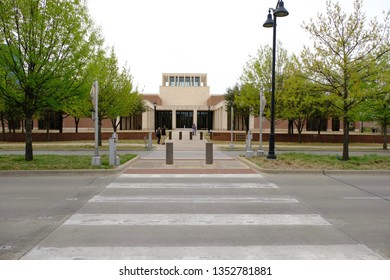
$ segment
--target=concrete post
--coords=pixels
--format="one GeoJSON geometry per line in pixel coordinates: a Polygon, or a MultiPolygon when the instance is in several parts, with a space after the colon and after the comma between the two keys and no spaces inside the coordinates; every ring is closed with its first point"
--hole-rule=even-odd
{"type": "Polygon", "coordinates": [[[115,133],[113,133],[112,137],[109,138],[109,165],[112,166],[119,166],[120,164],[120,160],[118,154],[117,156],[116,144],[118,141],[118,135],[115,133]]]}
{"type": "Polygon", "coordinates": [[[173,164],[173,144],[172,142],[168,142],[167,144],[166,142],[166,164],[169,165],[173,164]]]}
{"type": "Polygon", "coordinates": [[[213,164],[213,143],[206,143],[206,164],[213,164]]]}
{"type": "Polygon", "coordinates": [[[109,164],[110,166],[114,166],[115,164],[115,159],[116,155],[115,150],[115,138],[111,137],[109,139],[109,164]]]}
{"type": "Polygon", "coordinates": [[[246,157],[253,157],[252,142],[252,136],[251,131],[249,131],[247,136],[246,143],[246,157]]]}
{"type": "Polygon", "coordinates": [[[148,141],[148,150],[152,150],[152,132],[149,132],[148,141]]]}

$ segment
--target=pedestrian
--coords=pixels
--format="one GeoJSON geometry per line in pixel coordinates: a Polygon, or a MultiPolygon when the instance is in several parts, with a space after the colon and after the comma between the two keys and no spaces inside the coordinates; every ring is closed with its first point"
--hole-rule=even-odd
{"type": "Polygon", "coordinates": [[[192,128],[192,134],[195,135],[196,135],[196,131],[197,127],[196,127],[195,123],[193,123],[192,128]]]}
{"type": "Polygon", "coordinates": [[[161,136],[161,129],[159,126],[156,132],[157,142],[157,144],[160,144],[161,136]]]}
{"type": "Polygon", "coordinates": [[[161,131],[162,139],[162,145],[165,145],[166,133],[166,126],[164,125],[161,131]]]}

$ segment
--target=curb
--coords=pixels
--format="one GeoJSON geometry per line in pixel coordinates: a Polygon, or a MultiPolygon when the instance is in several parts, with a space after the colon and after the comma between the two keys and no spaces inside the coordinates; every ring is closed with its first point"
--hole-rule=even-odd
{"type": "Polygon", "coordinates": [[[314,174],[332,175],[343,174],[352,174],[350,175],[362,174],[373,175],[371,174],[386,175],[390,175],[390,170],[334,170],[312,169],[265,169],[260,167],[254,163],[245,158],[241,157],[236,157],[238,160],[260,173],[275,174],[287,174],[291,175],[314,174]]]}
{"type": "Polygon", "coordinates": [[[0,171],[0,177],[4,176],[53,176],[58,175],[62,176],[71,175],[76,176],[87,175],[91,176],[96,175],[116,175],[121,173],[125,170],[135,161],[139,158],[138,154],[137,156],[123,164],[113,169],[82,169],[60,170],[12,170],[0,171]]]}

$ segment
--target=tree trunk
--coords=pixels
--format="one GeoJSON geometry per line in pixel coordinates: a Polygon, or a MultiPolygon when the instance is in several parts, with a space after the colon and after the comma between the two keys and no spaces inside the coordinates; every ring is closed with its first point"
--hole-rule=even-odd
{"type": "Polygon", "coordinates": [[[102,146],[102,122],[100,118],[99,117],[98,126],[98,146],[102,146]]]}
{"type": "Polygon", "coordinates": [[[249,128],[249,123],[250,115],[249,114],[245,116],[245,123],[246,133],[248,133],[250,129],[249,128]]]}
{"type": "Polygon", "coordinates": [[[115,118],[116,119],[111,119],[111,121],[114,133],[115,132],[117,132],[118,122],[117,124],[117,119],[115,118]]]}
{"type": "Polygon", "coordinates": [[[293,135],[294,133],[294,120],[288,120],[288,133],[289,135],[293,135]]]}
{"type": "Polygon", "coordinates": [[[63,133],[63,117],[62,113],[59,113],[58,116],[58,121],[59,133],[63,133]]]}
{"type": "Polygon", "coordinates": [[[80,119],[75,117],[74,119],[75,121],[75,132],[78,133],[78,127],[80,119]]]}
{"type": "Polygon", "coordinates": [[[33,159],[33,155],[32,136],[33,120],[32,116],[26,116],[26,128],[25,137],[26,140],[25,145],[25,160],[28,161],[32,161],[33,159]]]}
{"type": "Polygon", "coordinates": [[[322,123],[322,119],[321,117],[317,124],[317,130],[319,136],[321,133],[322,123]]]}
{"type": "Polygon", "coordinates": [[[49,141],[50,139],[49,135],[50,129],[50,115],[51,114],[47,113],[46,120],[46,141],[49,141]]]}
{"type": "Polygon", "coordinates": [[[344,117],[343,124],[343,151],[342,160],[346,161],[349,160],[349,119],[346,117],[344,117]]]}
{"type": "Polygon", "coordinates": [[[388,140],[387,137],[388,139],[387,130],[387,124],[385,119],[385,122],[383,126],[383,150],[388,150],[388,146],[387,144],[388,140]]]}
{"type": "Polygon", "coordinates": [[[2,132],[4,135],[6,133],[5,126],[4,114],[2,112],[1,114],[1,118],[2,132]]]}

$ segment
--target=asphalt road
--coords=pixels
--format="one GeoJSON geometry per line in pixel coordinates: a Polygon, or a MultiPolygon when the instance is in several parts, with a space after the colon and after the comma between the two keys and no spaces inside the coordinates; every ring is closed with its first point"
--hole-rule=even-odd
{"type": "Polygon", "coordinates": [[[0,176],[0,259],[19,259],[34,246],[46,237],[78,210],[92,197],[101,191],[109,183],[114,180],[114,177],[72,176],[18,176],[17,173],[13,176],[0,176]]]}
{"type": "Polygon", "coordinates": [[[389,175],[345,174],[338,175],[306,174],[281,174],[208,176],[156,175],[126,175],[102,177],[86,176],[60,176],[52,177],[27,176],[23,177],[0,177],[0,259],[182,259],[186,258],[227,259],[242,258],[266,259],[390,259],[390,179],[389,175]]]}
{"type": "Polygon", "coordinates": [[[328,175],[312,175],[308,174],[302,175],[283,174],[265,175],[268,180],[273,182],[290,194],[298,199],[302,203],[323,217],[338,229],[358,242],[365,245],[386,259],[390,259],[390,175],[365,172],[360,174],[358,173],[340,172],[342,173],[328,173],[328,175]]]}

